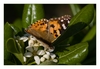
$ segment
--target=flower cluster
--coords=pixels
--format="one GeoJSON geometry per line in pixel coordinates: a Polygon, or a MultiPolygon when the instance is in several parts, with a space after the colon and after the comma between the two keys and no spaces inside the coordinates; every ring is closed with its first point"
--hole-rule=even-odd
{"type": "Polygon", "coordinates": [[[56,63],[58,60],[56,59],[56,55],[53,53],[52,52],[54,51],[54,47],[53,49],[48,48],[50,49],[47,49],[47,45],[46,45],[34,37],[35,36],[25,34],[24,36],[19,38],[19,40],[22,40],[24,42],[28,41],[28,46],[26,46],[24,56],[24,62],[28,61],[27,60],[27,58],[32,58],[33,57],[35,61],[35,63],[39,65],[41,63],[47,61],[45,60],[49,60],[52,61],[56,63]]]}

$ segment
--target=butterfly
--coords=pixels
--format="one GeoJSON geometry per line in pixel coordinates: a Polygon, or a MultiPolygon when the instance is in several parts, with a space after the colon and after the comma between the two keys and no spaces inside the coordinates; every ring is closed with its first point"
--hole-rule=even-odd
{"type": "Polygon", "coordinates": [[[57,18],[50,18],[49,20],[47,19],[42,19],[37,21],[29,26],[25,31],[30,34],[36,37],[40,42],[41,43],[45,45],[43,46],[50,47],[50,44],[54,42],[67,28],[67,27],[70,22],[71,16],[69,15],[65,15],[57,18]]]}

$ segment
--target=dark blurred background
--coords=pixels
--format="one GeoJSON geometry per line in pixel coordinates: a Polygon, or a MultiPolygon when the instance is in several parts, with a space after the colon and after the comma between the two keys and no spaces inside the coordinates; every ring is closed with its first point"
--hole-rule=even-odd
{"type": "MultiPolygon", "coordinates": [[[[55,17],[56,17],[68,14],[72,16],[73,16],[72,13],[71,9],[70,8],[69,4],[43,4],[44,12],[45,14],[45,18],[50,19],[48,18],[55,17]]],[[[5,22],[14,23],[12,22],[18,18],[20,18],[21,20],[23,11],[24,4],[4,4],[4,24],[5,22]]],[[[85,6],[85,4],[80,4],[80,6],[81,8],[85,6]]]]}

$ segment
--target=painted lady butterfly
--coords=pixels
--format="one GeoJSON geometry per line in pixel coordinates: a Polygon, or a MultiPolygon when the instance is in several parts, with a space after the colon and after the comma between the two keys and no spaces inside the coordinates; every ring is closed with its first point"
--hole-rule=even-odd
{"type": "Polygon", "coordinates": [[[43,19],[39,20],[36,22],[30,25],[25,31],[30,34],[34,36],[38,39],[40,39],[38,40],[46,45],[44,46],[51,47],[49,45],[53,42],[61,35],[64,30],[66,30],[66,29],[68,25],[68,23],[70,23],[71,16],[69,15],[65,15],[57,18],[52,18],[48,20],[47,19],[43,19]]]}

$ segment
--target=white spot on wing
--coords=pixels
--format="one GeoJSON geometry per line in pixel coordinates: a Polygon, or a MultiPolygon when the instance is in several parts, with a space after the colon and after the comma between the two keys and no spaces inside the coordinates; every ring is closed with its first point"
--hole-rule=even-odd
{"type": "Polygon", "coordinates": [[[69,23],[70,23],[69,19],[68,22],[69,23]]]}
{"type": "Polygon", "coordinates": [[[63,29],[64,29],[68,28],[64,25],[66,24],[62,24],[63,29]]]}
{"type": "Polygon", "coordinates": [[[64,20],[61,20],[62,23],[64,20]]]}

